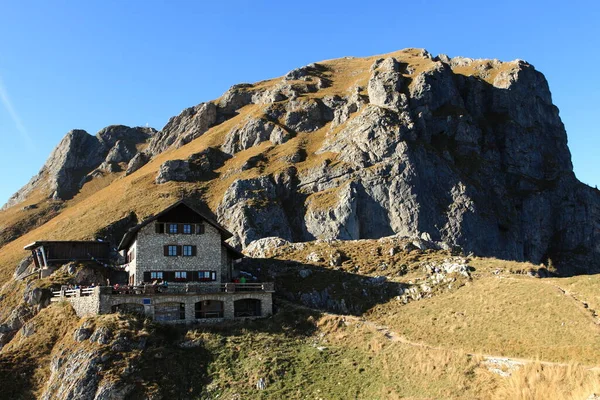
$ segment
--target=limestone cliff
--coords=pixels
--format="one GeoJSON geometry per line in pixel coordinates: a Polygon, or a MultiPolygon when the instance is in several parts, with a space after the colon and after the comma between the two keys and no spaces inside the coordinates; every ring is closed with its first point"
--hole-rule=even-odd
{"type": "Polygon", "coordinates": [[[68,132],[50,155],[48,159],[37,175],[32,178],[29,183],[12,196],[3,207],[5,209],[21,202],[35,190],[40,190],[56,200],[64,200],[72,198],[87,180],[92,179],[94,173],[109,172],[115,172],[120,170],[119,163],[128,163],[138,152],[137,146],[145,143],[155,132],[152,128],[145,128],[139,127],[131,128],[120,125],[113,125],[100,130],[94,137],[85,131],[76,129],[68,132]]]}
{"type": "MultiPolygon", "coordinates": [[[[531,65],[521,60],[507,62],[431,55],[423,49],[406,49],[382,57],[346,58],[315,63],[289,72],[282,78],[231,87],[221,98],[192,107],[173,117],[161,131],[153,135],[145,152],[136,154],[124,144],[105,144],[100,140],[75,131],[67,135],[38,176],[8,202],[13,205],[43,178],[57,198],[67,198],[76,190],[82,176],[114,159],[130,160],[127,175],[144,168],[141,176],[152,174],[152,190],[161,191],[195,187],[198,202],[205,202],[234,234],[233,244],[242,247],[261,237],[276,236],[289,240],[377,238],[394,234],[423,237],[481,255],[539,263],[551,260],[566,272],[600,271],[600,192],[579,182],[574,175],[565,131],[544,76],[531,65]],[[165,162],[143,166],[160,155],[165,162]],[[163,156],[165,150],[179,149],[176,156],[163,156]]],[[[135,208],[146,200],[136,199],[135,208]]]]}

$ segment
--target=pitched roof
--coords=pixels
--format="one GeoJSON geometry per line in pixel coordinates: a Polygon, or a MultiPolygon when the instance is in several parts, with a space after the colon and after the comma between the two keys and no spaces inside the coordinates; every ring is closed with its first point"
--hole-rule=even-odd
{"type": "Polygon", "coordinates": [[[203,218],[208,223],[221,232],[222,240],[226,240],[234,235],[210,217],[198,211],[183,200],[179,200],[159,213],[148,218],[132,228],[129,229],[122,239],[117,250],[122,250],[128,247],[129,245],[134,239],[138,231],[145,226],[149,224],[168,212],[181,205],[185,206],[203,218]]]}
{"type": "Polygon", "coordinates": [[[75,245],[79,244],[83,245],[88,244],[101,244],[106,246],[110,246],[109,242],[100,241],[98,240],[94,241],[72,240],[45,240],[41,241],[35,241],[29,244],[24,247],[25,250],[31,250],[41,246],[47,245],[58,244],[75,244],[75,245]]]}

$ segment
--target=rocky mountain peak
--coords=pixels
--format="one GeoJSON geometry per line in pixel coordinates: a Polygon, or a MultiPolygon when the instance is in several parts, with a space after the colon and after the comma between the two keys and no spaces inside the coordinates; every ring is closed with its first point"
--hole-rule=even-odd
{"type": "Polygon", "coordinates": [[[35,190],[41,190],[54,200],[66,200],[74,196],[83,184],[92,178],[91,173],[98,168],[107,172],[115,172],[119,170],[118,163],[127,163],[138,153],[137,146],[143,144],[157,132],[153,128],[141,127],[130,128],[122,125],[113,125],[102,129],[94,137],[84,130],[75,129],[68,132],[51,153],[46,162],[37,175],[32,178],[30,182],[13,195],[3,207],[5,209],[21,202],[35,190]]]}
{"type": "Polygon", "coordinates": [[[95,137],[73,132],[58,147],[40,173],[17,197],[46,181],[59,198],[67,198],[79,188],[82,176],[125,169],[129,175],[159,154],[166,160],[156,167],[148,185],[164,190],[179,190],[176,182],[192,182],[222,224],[235,234],[231,243],[241,248],[262,237],[275,236],[294,242],[318,239],[368,239],[396,235],[427,238],[480,255],[538,263],[552,260],[566,270],[600,270],[600,194],[575,179],[566,134],[545,77],[528,62],[434,56],[422,49],[407,49],[381,56],[361,58],[349,57],[315,63],[295,69],[280,78],[231,86],[220,98],[196,105],[171,118],[160,132],[145,132],[141,128],[107,127],[95,137]],[[161,154],[180,147],[183,160],[161,154]],[[128,138],[139,144],[148,138],[148,148],[142,153],[128,138]]]}

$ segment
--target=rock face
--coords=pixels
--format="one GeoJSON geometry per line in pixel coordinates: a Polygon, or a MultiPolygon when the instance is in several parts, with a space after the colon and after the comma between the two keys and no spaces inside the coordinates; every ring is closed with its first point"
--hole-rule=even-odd
{"type": "Polygon", "coordinates": [[[229,154],[233,154],[239,151],[244,150],[268,140],[274,144],[281,144],[286,142],[292,135],[281,127],[270,121],[259,119],[250,119],[244,124],[231,130],[227,135],[223,147],[223,151],[229,154]]]}
{"type": "Polygon", "coordinates": [[[148,154],[154,156],[172,147],[179,147],[189,142],[205,133],[217,121],[217,108],[214,103],[202,103],[194,107],[187,108],[179,115],[171,118],[163,129],[156,135],[152,139],[148,147],[148,154]]]}
{"type": "MultiPolygon", "coordinates": [[[[289,99],[281,106],[267,108],[266,114],[284,121],[284,128],[294,132],[310,132],[331,121],[331,126],[342,125],[337,134],[328,134],[316,154],[334,154],[340,165],[323,164],[296,174],[282,184],[275,175],[234,182],[226,192],[217,211],[220,220],[236,234],[236,242],[244,246],[256,239],[275,235],[287,240],[376,238],[393,234],[420,236],[425,233],[432,239],[482,255],[540,263],[550,259],[566,272],[600,271],[600,192],[580,183],[573,174],[566,134],[544,77],[529,64],[520,60],[503,63],[496,60],[476,60],[461,58],[433,58],[424,51],[421,56],[425,64],[414,66],[392,57],[374,61],[367,86],[368,100],[363,97],[359,87],[348,97],[324,97],[322,101],[289,99]],[[474,71],[469,74],[455,72],[460,69],[474,71]]],[[[230,154],[269,139],[263,126],[245,125],[225,146],[230,154]],[[231,143],[244,143],[239,148],[231,143]]],[[[286,79],[304,79],[306,71],[292,71],[286,79]]]]}
{"type": "Polygon", "coordinates": [[[115,336],[111,330],[106,327],[95,327],[91,324],[85,322],[73,332],[72,337],[78,345],[58,345],[58,351],[53,355],[50,365],[50,375],[45,391],[41,394],[40,399],[73,399],[118,400],[127,398],[135,387],[131,384],[123,381],[130,372],[125,368],[118,380],[105,375],[115,361],[123,359],[124,355],[131,354],[132,350],[145,348],[145,338],[133,338],[123,335],[115,336]]]}
{"type": "Polygon", "coordinates": [[[210,131],[210,148],[181,160],[166,159],[157,174],[156,182],[199,182],[199,193],[210,189],[211,204],[220,222],[236,235],[232,243],[243,248],[256,239],[273,236],[294,242],[318,239],[370,239],[397,234],[409,237],[424,237],[480,255],[538,263],[550,260],[564,272],[600,272],[600,192],[580,183],[574,175],[565,131],[544,76],[531,65],[521,60],[506,62],[431,55],[422,49],[406,49],[382,58],[333,60],[292,70],[281,79],[233,86],[218,99],[191,107],[171,119],[163,129],[152,137],[145,153],[138,153],[114,127],[93,137],[75,130],[62,141],[38,176],[9,201],[13,204],[44,183],[55,197],[62,200],[76,192],[83,176],[117,170],[126,164],[129,175],[161,152],[182,146],[210,131]]]}
{"type": "Polygon", "coordinates": [[[6,208],[23,201],[33,190],[40,189],[49,194],[54,200],[67,200],[77,193],[83,183],[89,179],[85,177],[97,168],[110,172],[115,172],[119,169],[114,166],[119,163],[127,163],[137,154],[136,145],[143,143],[155,133],[154,129],[140,127],[132,128],[120,125],[114,125],[103,129],[93,136],[82,130],[72,130],[65,136],[51,154],[39,173],[30,180],[30,182],[13,195],[2,208],[6,208]]]}

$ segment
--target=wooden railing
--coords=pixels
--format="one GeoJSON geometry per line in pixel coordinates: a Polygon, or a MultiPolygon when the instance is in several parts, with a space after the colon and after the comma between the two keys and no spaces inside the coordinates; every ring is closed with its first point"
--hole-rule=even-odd
{"type": "Polygon", "coordinates": [[[271,281],[266,283],[232,283],[210,284],[186,284],[164,285],[152,285],[128,286],[120,287],[112,290],[112,294],[184,294],[223,293],[246,292],[270,292],[274,291],[274,285],[271,281]]]}
{"type": "Polygon", "coordinates": [[[93,295],[95,290],[100,289],[97,287],[89,287],[91,288],[69,289],[56,291],[52,291],[53,297],[84,297],[93,295]]]}
{"type": "Polygon", "coordinates": [[[228,293],[245,292],[274,292],[274,282],[266,282],[264,283],[232,283],[210,284],[187,284],[165,285],[149,285],[110,287],[95,287],[76,289],[70,289],[53,291],[53,297],[84,297],[93,295],[95,291],[99,291],[104,294],[125,295],[150,295],[157,294],[161,295],[180,294],[228,293]]]}

